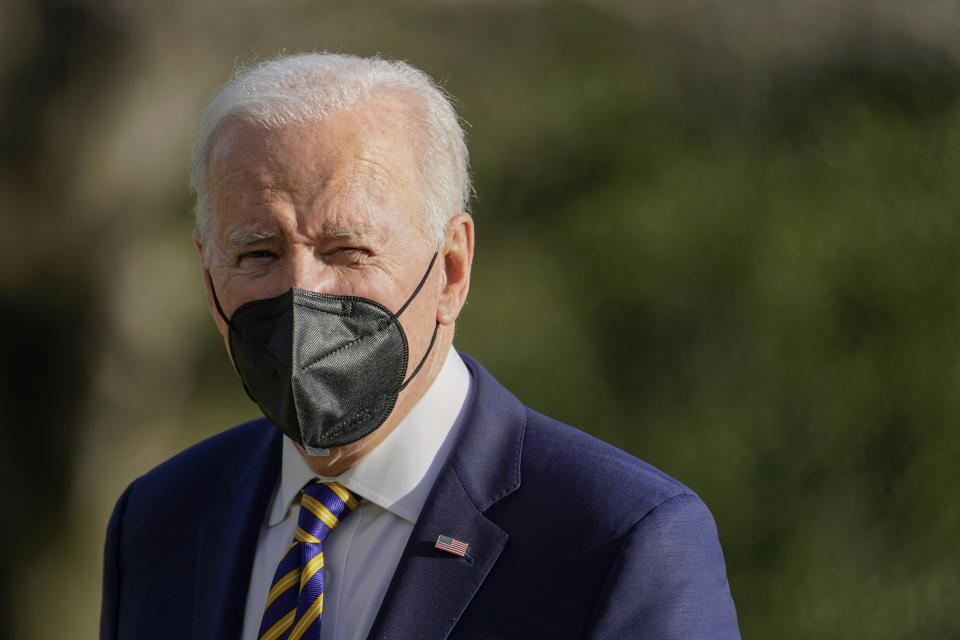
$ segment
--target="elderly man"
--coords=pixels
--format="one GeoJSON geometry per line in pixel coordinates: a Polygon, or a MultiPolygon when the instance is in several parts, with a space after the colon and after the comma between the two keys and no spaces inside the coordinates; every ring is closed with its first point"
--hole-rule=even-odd
{"type": "Polygon", "coordinates": [[[192,447],[135,481],[120,498],[108,528],[101,638],[289,639],[308,638],[737,638],[737,623],[715,527],[706,506],[688,488],[623,452],[526,408],[474,361],[452,349],[455,322],[467,296],[474,245],[466,148],[455,111],[427,75],[403,63],[335,55],[284,57],[241,73],[222,89],[205,112],[195,150],[192,181],[197,195],[197,242],[210,311],[246,391],[266,415],[192,447]]]}

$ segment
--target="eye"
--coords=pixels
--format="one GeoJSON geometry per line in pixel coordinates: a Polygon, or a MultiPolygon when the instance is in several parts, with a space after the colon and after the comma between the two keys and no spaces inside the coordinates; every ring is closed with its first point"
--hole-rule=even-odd
{"type": "Polygon", "coordinates": [[[238,262],[242,262],[245,260],[253,260],[260,261],[274,258],[276,255],[273,251],[266,249],[259,249],[243,252],[238,257],[238,262]]]}

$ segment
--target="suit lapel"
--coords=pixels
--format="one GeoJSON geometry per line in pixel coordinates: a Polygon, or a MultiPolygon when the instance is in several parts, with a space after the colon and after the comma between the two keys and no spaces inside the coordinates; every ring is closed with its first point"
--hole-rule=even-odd
{"type": "Polygon", "coordinates": [[[260,528],[264,518],[269,500],[279,476],[280,462],[280,435],[276,429],[267,423],[268,428],[260,431],[253,442],[226,467],[224,475],[224,498],[219,509],[198,527],[198,547],[194,626],[194,638],[206,640],[235,640],[241,633],[251,569],[260,528]]]}
{"type": "Polygon", "coordinates": [[[447,637],[494,565],[508,542],[508,535],[485,516],[484,511],[520,487],[520,458],[525,419],[525,408],[477,363],[463,356],[473,375],[471,391],[459,420],[463,421],[458,441],[437,480],[414,527],[369,635],[370,639],[397,638],[442,639],[447,637]],[[434,548],[438,535],[446,535],[470,544],[463,558],[434,548]]]}
{"type": "Polygon", "coordinates": [[[426,640],[445,638],[448,634],[498,558],[507,541],[507,534],[486,519],[473,505],[452,471],[448,468],[437,482],[438,489],[427,503],[410,537],[368,638],[415,638],[426,640]],[[441,533],[469,543],[466,555],[462,558],[433,548],[437,538],[441,533]]]}

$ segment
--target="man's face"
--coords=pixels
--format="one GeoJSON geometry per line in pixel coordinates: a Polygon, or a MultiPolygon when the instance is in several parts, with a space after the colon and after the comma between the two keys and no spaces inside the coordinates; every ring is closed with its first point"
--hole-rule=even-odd
{"type": "MultiPolygon", "coordinates": [[[[197,240],[207,281],[208,304],[229,351],[228,327],[212,306],[211,283],[227,318],[246,302],[278,296],[294,286],[315,292],[366,297],[398,312],[415,290],[436,251],[435,244],[425,237],[416,167],[403,104],[383,101],[333,117],[324,123],[268,131],[251,125],[228,123],[219,131],[212,146],[208,166],[212,207],[211,238],[197,240]]],[[[453,336],[453,324],[467,294],[473,245],[472,220],[464,213],[451,218],[435,265],[420,292],[398,319],[407,338],[410,355],[405,379],[427,354],[422,370],[400,394],[393,410],[381,427],[355,443],[332,448],[329,456],[307,460],[316,472],[336,476],[365,455],[387,436],[420,398],[440,370],[453,336]],[[434,349],[427,351],[436,324],[440,325],[434,349]]]]}
{"type": "MultiPolygon", "coordinates": [[[[226,316],[248,301],[278,296],[293,286],[317,292],[367,297],[396,312],[410,296],[427,268],[434,249],[424,234],[415,164],[402,105],[383,102],[337,116],[325,123],[270,131],[249,125],[229,123],[218,134],[211,149],[209,168],[213,209],[212,231],[205,263],[226,316]]],[[[427,285],[401,317],[414,365],[425,352],[437,318],[437,298],[439,269],[434,270],[427,285]]],[[[218,320],[219,331],[226,337],[227,326],[218,320]]]]}
{"type": "MultiPolygon", "coordinates": [[[[415,156],[410,139],[409,110],[401,102],[385,98],[317,124],[267,131],[260,127],[228,122],[218,132],[212,145],[208,167],[212,206],[211,237],[196,238],[207,287],[208,306],[229,351],[228,327],[214,308],[211,283],[227,318],[246,302],[278,296],[294,286],[316,292],[366,297],[397,312],[415,291],[437,248],[424,234],[415,156]]],[[[406,378],[427,353],[421,371],[400,394],[392,413],[380,428],[359,441],[332,449],[329,456],[307,460],[318,474],[337,475],[364,456],[386,437],[419,399],[439,372],[453,338],[454,323],[467,297],[473,252],[473,222],[468,214],[460,212],[449,219],[437,260],[423,287],[399,319],[407,338],[410,356],[406,378]],[[437,324],[436,345],[428,352],[428,345],[437,324]]]]}

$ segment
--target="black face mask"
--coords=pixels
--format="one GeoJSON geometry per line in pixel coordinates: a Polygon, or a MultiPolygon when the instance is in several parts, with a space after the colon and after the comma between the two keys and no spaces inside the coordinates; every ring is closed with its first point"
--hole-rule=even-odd
{"type": "Polygon", "coordinates": [[[403,380],[408,365],[408,342],[398,318],[421,290],[437,257],[435,253],[422,279],[404,305],[395,314],[379,303],[362,297],[324,294],[293,287],[281,296],[248,302],[237,309],[229,319],[224,314],[210,280],[216,308],[229,327],[229,344],[234,365],[249,396],[281,431],[299,444],[311,455],[328,455],[330,448],[359,440],[381,426],[392,410],[400,392],[420,370],[433,346],[438,328],[437,323],[425,354],[407,380],[403,380]]]}

